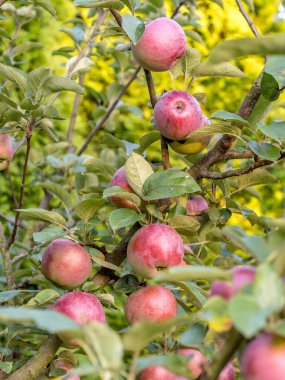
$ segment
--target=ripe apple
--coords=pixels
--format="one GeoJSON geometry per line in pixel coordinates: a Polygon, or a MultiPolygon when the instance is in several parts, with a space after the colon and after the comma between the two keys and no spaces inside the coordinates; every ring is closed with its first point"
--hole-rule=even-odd
{"type": "MultiPolygon", "coordinates": [[[[59,359],[54,362],[56,368],[64,369],[67,373],[71,371],[73,368],[69,366],[69,365],[62,361],[62,360],[59,359]]],[[[80,377],[77,375],[69,375],[71,376],[67,377],[67,380],[80,380],[80,377]]]]}
{"type": "MultiPolygon", "coordinates": [[[[118,186],[124,189],[129,192],[133,192],[133,191],[129,185],[125,174],[125,166],[123,166],[116,171],[110,183],[110,187],[117,186],[118,186]]],[[[129,200],[114,196],[113,196],[109,198],[112,202],[112,203],[118,206],[123,208],[127,208],[137,210],[137,208],[135,204],[129,200]]]]}
{"type": "Polygon", "coordinates": [[[14,152],[13,145],[13,141],[11,137],[9,135],[5,134],[0,134],[0,171],[7,169],[11,162],[13,158],[14,152]]]}
{"type": "Polygon", "coordinates": [[[178,349],[177,353],[185,356],[189,356],[188,368],[191,374],[194,379],[198,378],[201,375],[203,368],[206,364],[206,360],[204,356],[199,350],[193,349],[178,349]]]}
{"type": "Polygon", "coordinates": [[[242,288],[246,285],[253,283],[256,275],[256,269],[253,267],[245,265],[231,269],[233,276],[231,282],[217,281],[213,281],[211,289],[210,296],[219,296],[227,300],[233,296],[242,288]]]}
{"type": "Polygon", "coordinates": [[[154,107],[154,122],[156,127],[164,137],[174,140],[185,140],[190,134],[201,126],[203,122],[203,115],[199,104],[193,96],[184,91],[173,90],[162,95],[154,107]]]}
{"type": "Polygon", "coordinates": [[[67,289],[73,289],[83,284],[89,276],[92,270],[92,263],[89,255],[79,244],[67,239],[56,239],[48,245],[42,259],[42,272],[46,277],[60,286],[67,289]]]}
{"type": "Polygon", "coordinates": [[[171,266],[175,266],[180,264],[183,258],[184,252],[184,244],[179,234],[171,227],[164,224],[156,223],[158,224],[151,224],[143,227],[138,231],[134,235],[128,244],[127,253],[128,260],[135,273],[145,277],[152,277],[158,273],[160,269],[166,268],[171,266]]]}
{"type": "Polygon", "coordinates": [[[193,199],[188,200],[186,207],[187,211],[187,215],[194,216],[198,216],[208,212],[209,208],[207,201],[201,196],[197,195],[192,198],[193,199]]]}
{"type": "Polygon", "coordinates": [[[228,363],[224,368],[220,374],[217,380],[234,380],[235,378],[235,373],[233,365],[230,363],[228,363]]]}
{"type": "Polygon", "coordinates": [[[179,376],[167,370],[165,367],[157,365],[153,365],[143,369],[138,375],[137,380],[188,380],[187,378],[179,376]]]}
{"type": "MultiPolygon", "coordinates": [[[[176,152],[184,155],[195,154],[199,153],[205,149],[208,145],[211,139],[211,135],[197,136],[192,136],[191,138],[191,133],[188,138],[184,140],[178,141],[173,141],[170,145],[171,148],[176,152]]],[[[200,127],[205,125],[209,125],[210,124],[208,119],[204,114],[203,116],[202,123],[200,127]]]]}
{"type": "Polygon", "coordinates": [[[135,292],[130,295],[127,301],[125,306],[125,310],[126,318],[129,324],[133,324],[141,320],[150,320],[156,322],[161,322],[168,319],[176,317],[178,305],[175,297],[171,291],[162,286],[158,285],[153,285],[142,288],[135,292]]]}
{"type": "Polygon", "coordinates": [[[185,52],[187,47],[185,34],[182,28],[173,20],[165,17],[161,17],[152,21],[146,26],[143,34],[138,43],[132,46],[132,52],[137,62],[145,68],[152,71],[159,72],[168,71],[176,65],[185,52]]]}
{"type": "Polygon", "coordinates": [[[241,357],[241,368],[242,378],[245,380],[285,380],[285,339],[269,334],[263,334],[250,342],[245,349],[241,357]]]}

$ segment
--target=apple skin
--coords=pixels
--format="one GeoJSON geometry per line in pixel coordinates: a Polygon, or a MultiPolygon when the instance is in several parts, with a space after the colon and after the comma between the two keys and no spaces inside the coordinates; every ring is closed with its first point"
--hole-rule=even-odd
{"type": "Polygon", "coordinates": [[[156,127],[162,135],[169,139],[176,140],[185,140],[190,134],[201,126],[203,122],[203,115],[199,104],[193,96],[184,91],[173,90],[162,95],[154,107],[154,123],[156,127]]]}
{"type": "Polygon", "coordinates": [[[13,158],[14,152],[13,145],[13,141],[11,137],[9,135],[5,134],[0,134],[0,171],[6,170],[10,164],[13,158]]]}
{"type": "Polygon", "coordinates": [[[177,353],[185,356],[189,356],[188,368],[190,372],[194,379],[198,378],[201,375],[203,368],[206,364],[206,360],[204,356],[199,350],[193,349],[178,349],[177,353]]]}
{"type": "Polygon", "coordinates": [[[202,196],[196,195],[198,196],[194,196],[192,199],[188,200],[187,204],[186,205],[187,215],[192,216],[196,216],[201,215],[208,212],[209,208],[207,201],[202,196]]]}
{"type": "Polygon", "coordinates": [[[142,276],[150,278],[159,273],[159,269],[179,265],[183,259],[184,251],[184,244],[179,234],[171,227],[164,224],[156,223],[158,224],[151,224],[143,227],[134,234],[128,245],[127,252],[128,260],[134,272],[142,276]]]}
{"type": "Polygon", "coordinates": [[[213,281],[211,289],[210,296],[219,296],[226,300],[230,299],[232,297],[242,288],[246,285],[253,283],[256,275],[256,269],[253,267],[244,265],[242,266],[236,267],[231,270],[233,277],[231,282],[217,281],[213,281]]]}
{"type": "MultiPolygon", "coordinates": [[[[71,371],[73,368],[68,365],[61,360],[56,360],[54,363],[56,368],[64,369],[67,373],[71,371]]],[[[80,377],[77,375],[71,375],[66,379],[69,380],[80,380],[80,377]]]]}
{"type": "MultiPolygon", "coordinates": [[[[202,151],[207,147],[211,139],[211,135],[197,136],[195,136],[191,137],[191,133],[190,135],[186,140],[178,141],[174,141],[170,143],[170,147],[176,152],[180,154],[187,155],[200,153],[202,151]]],[[[208,119],[204,114],[203,117],[202,123],[200,127],[205,125],[209,125],[210,123],[208,119]]]]}
{"type": "Polygon", "coordinates": [[[129,324],[132,325],[137,322],[143,320],[150,320],[156,322],[160,322],[176,317],[178,305],[174,295],[171,291],[164,287],[159,285],[154,285],[152,286],[147,286],[138,290],[130,295],[126,303],[125,308],[125,312],[126,318],[129,324]]]}
{"type": "Polygon", "coordinates": [[[62,287],[68,289],[73,289],[83,284],[89,276],[92,270],[92,262],[89,255],[79,244],[67,239],[56,239],[48,245],[47,249],[46,249],[42,259],[42,271],[45,276],[52,281],[62,287]]]}
{"type": "Polygon", "coordinates": [[[249,343],[242,354],[241,359],[241,368],[242,378],[245,380],[285,380],[285,340],[274,336],[270,334],[262,334],[249,343]]]}
{"type": "Polygon", "coordinates": [[[142,36],[136,45],[132,45],[132,50],[134,57],[138,63],[148,70],[158,72],[168,71],[176,65],[181,57],[183,56],[187,48],[185,33],[184,32],[180,25],[173,20],[166,17],[162,17],[154,20],[145,26],[145,30],[142,36]]]}
{"type": "Polygon", "coordinates": [[[235,371],[233,365],[230,363],[228,363],[224,368],[220,374],[217,380],[234,380],[235,378],[235,371]]]}
{"type": "MultiPolygon", "coordinates": [[[[124,189],[129,192],[133,192],[133,191],[129,185],[125,174],[125,166],[123,166],[117,170],[112,178],[111,182],[110,183],[110,187],[117,186],[118,186],[124,189]]],[[[120,198],[121,197],[109,197],[110,201],[114,204],[118,206],[123,208],[127,208],[137,210],[137,206],[132,202],[128,200],[120,198]]]]}
{"type": "Polygon", "coordinates": [[[138,373],[137,380],[188,380],[187,378],[179,376],[169,371],[164,367],[162,366],[155,365],[144,368],[139,374],[138,373]]]}

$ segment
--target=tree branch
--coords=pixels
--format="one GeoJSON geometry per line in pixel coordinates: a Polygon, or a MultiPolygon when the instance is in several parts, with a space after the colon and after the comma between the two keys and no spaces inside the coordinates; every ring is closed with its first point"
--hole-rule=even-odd
{"type": "Polygon", "coordinates": [[[224,154],[223,159],[223,160],[240,159],[244,159],[253,158],[254,156],[254,154],[249,150],[243,152],[239,152],[234,150],[231,150],[224,154]]]}
{"type": "Polygon", "coordinates": [[[180,9],[185,3],[185,1],[180,2],[179,4],[174,10],[171,16],[172,19],[179,13],[180,9]]]}
{"type": "Polygon", "coordinates": [[[140,71],[141,67],[138,67],[133,74],[127,83],[123,86],[116,99],[111,103],[107,109],[105,114],[97,123],[92,129],[88,136],[87,136],[86,140],[79,150],[78,151],[78,155],[80,155],[85,151],[92,140],[92,139],[97,133],[104,125],[105,123],[111,115],[123,95],[124,95],[128,88],[135,79],[140,71]]]}
{"type": "Polygon", "coordinates": [[[40,348],[35,356],[34,356],[26,363],[12,374],[6,378],[8,380],[33,380],[41,373],[42,369],[46,367],[51,362],[60,346],[62,342],[56,335],[50,335],[44,344],[40,348]]]}
{"type": "Polygon", "coordinates": [[[241,13],[245,19],[249,26],[256,38],[259,38],[260,36],[260,34],[257,28],[249,15],[243,5],[241,0],[236,0],[236,2],[241,13]]]}

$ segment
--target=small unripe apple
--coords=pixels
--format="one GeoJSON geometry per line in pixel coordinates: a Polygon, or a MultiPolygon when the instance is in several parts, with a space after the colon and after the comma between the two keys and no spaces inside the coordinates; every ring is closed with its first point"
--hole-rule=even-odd
{"type": "Polygon", "coordinates": [[[11,137],[9,135],[5,134],[0,134],[0,171],[7,169],[11,162],[13,158],[14,152],[13,145],[13,141],[11,137]]]}
{"type": "Polygon", "coordinates": [[[174,140],[185,140],[190,134],[201,126],[203,121],[203,115],[199,104],[193,96],[184,91],[173,90],[162,95],[154,107],[154,122],[156,127],[164,137],[174,140]]]}
{"type": "MultiPolygon", "coordinates": [[[[122,188],[129,192],[133,192],[133,191],[129,185],[125,173],[125,166],[123,166],[116,171],[110,183],[110,187],[117,186],[118,186],[122,188]]],[[[137,208],[135,204],[129,200],[114,196],[113,196],[109,198],[112,202],[114,204],[118,206],[123,208],[127,208],[137,210],[137,208]]]]}
{"type": "Polygon", "coordinates": [[[146,69],[157,72],[161,72],[169,70],[176,65],[185,52],[187,47],[185,33],[178,23],[171,19],[164,17],[155,19],[145,26],[145,30],[142,36],[136,45],[132,45],[132,51],[136,61],[146,69]]]}
{"type": "Polygon", "coordinates": [[[235,371],[233,365],[230,363],[228,363],[224,368],[220,374],[217,380],[234,380],[235,378],[235,371]]]}
{"type": "Polygon", "coordinates": [[[56,239],[48,245],[42,259],[42,271],[45,276],[52,281],[64,288],[69,289],[73,289],[83,284],[89,276],[92,270],[92,263],[89,255],[79,244],[67,239],[56,239]]]}
{"type": "Polygon", "coordinates": [[[201,374],[203,370],[203,368],[206,364],[206,360],[204,356],[199,350],[193,349],[178,349],[177,353],[185,356],[189,356],[188,368],[191,374],[191,375],[194,379],[198,378],[201,374]]]}
{"type": "Polygon", "coordinates": [[[164,224],[156,223],[158,224],[151,224],[143,227],[138,231],[134,235],[128,244],[127,253],[128,260],[135,273],[145,277],[152,277],[160,272],[158,270],[169,268],[167,267],[176,266],[180,264],[183,258],[184,252],[184,244],[179,234],[171,227],[164,224]]]}
{"type": "MultiPolygon", "coordinates": [[[[62,360],[59,359],[54,362],[56,368],[64,369],[67,373],[71,371],[73,368],[69,366],[69,365],[62,361],[62,360]]],[[[80,377],[77,375],[70,375],[65,379],[68,380],[80,380],[80,377]]]]}
{"type": "Polygon", "coordinates": [[[145,368],[138,374],[137,379],[138,380],[188,380],[187,378],[179,376],[167,370],[165,367],[157,365],[153,365],[145,368]]]}
{"type": "Polygon", "coordinates": [[[192,199],[188,200],[186,207],[187,213],[187,215],[192,216],[198,216],[208,212],[209,208],[207,201],[202,196],[196,195],[198,196],[194,196],[192,199]]]}
{"type": "Polygon", "coordinates": [[[244,265],[242,266],[236,267],[231,270],[233,276],[231,282],[217,281],[213,281],[211,289],[210,296],[219,296],[227,300],[233,296],[243,287],[248,284],[252,284],[255,278],[256,274],[256,269],[253,267],[244,265]]]}
{"type": "MultiPolygon", "coordinates": [[[[193,136],[192,138],[191,133],[188,138],[184,140],[178,141],[173,141],[170,145],[173,150],[178,153],[185,155],[195,154],[199,153],[205,149],[208,145],[211,139],[211,135],[197,136],[193,136]]],[[[202,123],[200,127],[205,125],[209,125],[210,124],[208,119],[204,114],[203,116],[202,123]]]]}
{"type": "Polygon", "coordinates": [[[242,379],[247,380],[285,380],[285,339],[269,334],[262,334],[249,343],[243,353],[241,359],[241,367],[242,379]]]}
{"type": "Polygon", "coordinates": [[[156,322],[161,322],[168,319],[176,317],[178,305],[175,297],[171,291],[162,286],[158,285],[150,286],[142,288],[135,292],[130,295],[127,301],[125,306],[125,310],[126,318],[129,324],[133,324],[139,321],[144,320],[150,320],[156,322]]]}

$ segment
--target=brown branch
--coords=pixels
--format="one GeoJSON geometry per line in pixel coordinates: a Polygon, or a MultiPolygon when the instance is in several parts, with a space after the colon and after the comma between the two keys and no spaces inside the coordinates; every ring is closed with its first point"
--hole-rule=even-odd
{"type": "MultiPolygon", "coordinates": [[[[73,105],[72,112],[69,125],[67,134],[68,148],[68,152],[73,152],[75,149],[73,142],[74,131],[78,114],[79,106],[80,106],[81,96],[80,94],[76,93],[75,96],[73,105]]],[[[81,74],[79,81],[79,85],[83,86],[85,77],[84,73],[82,76],[81,74]]]]}
{"type": "Polygon", "coordinates": [[[84,143],[81,147],[78,152],[78,155],[80,155],[85,151],[92,140],[92,139],[102,127],[103,127],[105,123],[111,115],[123,95],[124,95],[128,88],[135,79],[140,71],[141,67],[138,67],[133,74],[129,80],[122,88],[117,96],[117,98],[111,103],[107,109],[105,114],[97,123],[92,129],[88,136],[87,137],[84,143]]]}
{"type": "Polygon", "coordinates": [[[240,159],[244,159],[253,158],[254,156],[254,154],[249,150],[243,152],[239,152],[234,150],[231,150],[224,154],[223,159],[223,160],[240,159]]]}
{"type": "Polygon", "coordinates": [[[249,26],[256,38],[259,38],[260,36],[260,34],[252,19],[251,18],[244,7],[241,0],[236,0],[236,2],[241,13],[245,19],[249,26]]]}
{"type": "Polygon", "coordinates": [[[211,363],[199,379],[202,380],[217,380],[220,373],[232,357],[243,341],[244,339],[242,335],[233,328],[228,332],[228,336],[222,349],[217,352],[213,359],[211,363]]]}
{"type": "MultiPolygon", "coordinates": [[[[122,239],[115,249],[110,253],[106,255],[105,260],[108,262],[118,266],[124,261],[127,255],[127,247],[130,240],[136,231],[140,228],[140,224],[136,223],[128,232],[122,239]]],[[[104,287],[110,280],[114,278],[114,274],[113,271],[107,268],[101,268],[96,274],[93,279],[93,282],[100,287],[104,287]]]]}
{"type": "Polygon", "coordinates": [[[104,246],[100,246],[94,243],[88,242],[83,242],[82,245],[88,247],[96,249],[101,252],[104,256],[108,255],[108,253],[105,247],[104,246]]]}
{"type": "Polygon", "coordinates": [[[121,17],[120,13],[113,9],[110,9],[110,13],[112,14],[116,21],[119,26],[122,27],[122,15],[121,17]]]}
{"type": "Polygon", "coordinates": [[[182,1],[174,10],[171,16],[172,19],[179,13],[180,9],[185,3],[185,1],[182,1]]]}
{"type": "Polygon", "coordinates": [[[21,367],[12,374],[6,378],[8,380],[34,380],[41,373],[43,368],[47,367],[47,365],[51,362],[62,343],[60,339],[55,335],[50,335],[44,344],[41,346],[36,355],[35,355],[27,362],[21,367]]]}

